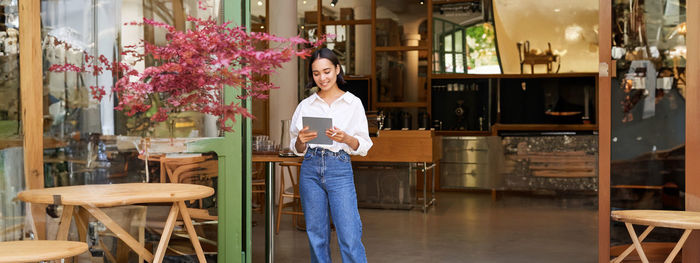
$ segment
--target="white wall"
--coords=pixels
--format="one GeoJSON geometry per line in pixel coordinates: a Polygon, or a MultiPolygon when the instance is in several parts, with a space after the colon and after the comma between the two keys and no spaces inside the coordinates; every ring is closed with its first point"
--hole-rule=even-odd
{"type": "MultiPolygon", "coordinates": [[[[298,77],[297,60],[296,58],[291,61],[286,63],[274,74],[270,78],[271,82],[281,88],[271,91],[269,101],[270,109],[270,138],[280,144],[281,128],[281,120],[290,119],[296,107],[297,103],[298,77]]],[[[291,37],[297,35],[296,6],[296,1],[282,0],[270,0],[270,4],[269,19],[270,33],[282,37],[291,37]]]]}

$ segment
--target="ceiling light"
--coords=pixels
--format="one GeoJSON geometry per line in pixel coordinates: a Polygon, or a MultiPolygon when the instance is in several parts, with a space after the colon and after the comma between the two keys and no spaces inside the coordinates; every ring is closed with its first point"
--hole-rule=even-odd
{"type": "Polygon", "coordinates": [[[422,1],[419,1],[420,5],[424,5],[424,1],[420,0],[422,1]]]}
{"type": "Polygon", "coordinates": [[[262,6],[263,4],[263,2],[259,0],[257,3],[258,6],[262,6]]]}
{"type": "Polygon", "coordinates": [[[306,4],[308,2],[305,0],[303,2],[303,4],[306,4]]]}
{"type": "Polygon", "coordinates": [[[334,6],[332,7],[336,6],[336,5],[338,1],[339,0],[332,0],[331,2],[331,6],[334,6]]]}

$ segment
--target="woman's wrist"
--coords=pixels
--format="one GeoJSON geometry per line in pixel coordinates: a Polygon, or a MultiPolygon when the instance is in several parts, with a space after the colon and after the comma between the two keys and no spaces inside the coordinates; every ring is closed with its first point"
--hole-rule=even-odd
{"type": "Polygon", "coordinates": [[[295,143],[295,147],[298,153],[299,151],[300,153],[304,151],[306,147],[306,143],[301,142],[301,141],[298,137],[295,143]]]}

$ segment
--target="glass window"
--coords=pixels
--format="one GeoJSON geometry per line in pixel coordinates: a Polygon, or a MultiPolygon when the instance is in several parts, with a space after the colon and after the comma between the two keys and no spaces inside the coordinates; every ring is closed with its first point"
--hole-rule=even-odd
{"type": "Polygon", "coordinates": [[[26,211],[26,207],[24,203],[15,199],[18,193],[25,189],[25,179],[23,171],[23,137],[19,123],[21,118],[20,109],[19,61],[20,57],[18,44],[19,32],[19,14],[17,1],[5,1],[5,6],[0,5],[0,140],[3,144],[0,148],[0,241],[21,240],[26,211]]]}
{"type": "MultiPolygon", "coordinates": [[[[629,1],[615,1],[612,6],[612,59],[617,60],[617,77],[613,77],[610,97],[612,105],[621,105],[612,107],[611,126],[610,206],[612,210],[636,209],[685,210],[685,164],[686,126],[685,73],[686,45],[685,34],[686,16],[685,1],[681,0],[665,1],[646,1],[638,5],[631,5],[629,1]],[[631,21],[630,11],[640,14],[640,21],[631,21]],[[633,22],[639,23],[637,28],[629,25],[633,22]]],[[[610,243],[613,248],[628,247],[632,242],[624,224],[620,222],[611,222],[610,243]]],[[[683,231],[657,227],[643,242],[677,241],[683,231]]]]}
{"type": "Polygon", "coordinates": [[[491,23],[482,23],[466,28],[466,39],[468,50],[468,72],[471,74],[501,74],[501,67],[498,58],[498,54],[496,44],[495,32],[491,23]]]}

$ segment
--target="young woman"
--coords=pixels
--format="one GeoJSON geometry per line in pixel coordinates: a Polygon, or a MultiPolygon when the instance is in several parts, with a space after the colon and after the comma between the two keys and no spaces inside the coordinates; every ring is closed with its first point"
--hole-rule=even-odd
{"type": "Polygon", "coordinates": [[[369,137],[367,121],[362,102],[356,96],[340,89],[339,85],[344,85],[343,72],[334,53],[330,49],[322,48],[313,53],[310,59],[308,88],[317,87],[317,92],[300,102],[294,113],[290,129],[291,147],[296,154],[304,156],[300,174],[300,191],[302,206],[305,217],[311,253],[311,262],[331,262],[330,251],[330,219],[332,218],[336,229],[343,262],[366,262],[365,250],[361,241],[362,225],[358,209],[352,169],[349,154],[365,156],[373,144],[369,137]],[[333,141],[331,145],[313,144],[309,142],[318,136],[317,132],[310,131],[308,127],[303,127],[302,117],[320,117],[331,118],[333,126],[323,132],[333,141]]]}

